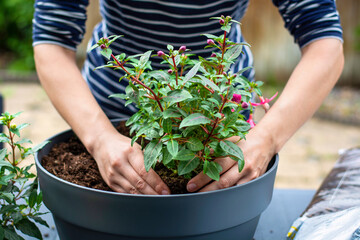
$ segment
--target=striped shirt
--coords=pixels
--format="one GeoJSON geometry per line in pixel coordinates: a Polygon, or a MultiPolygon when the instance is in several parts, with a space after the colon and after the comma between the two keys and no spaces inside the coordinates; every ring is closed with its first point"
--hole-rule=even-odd
{"type": "MultiPolygon", "coordinates": [[[[240,22],[248,7],[248,0],[109,0],[100,0],[100,11],[103,19],[94,29],[89,45],[93,45],[102,37],[120,34],[124,36],[111,45],[115,54],[125,53],[131,55],[142,53],[148,50],[165,51],[168,43],[178,48],[183,44],[194,53],[208,58],[211,54],[212,48],[203,49],[206,44],[206,37],[200,35],[204,32],[216,35],[222,34],[217,21],[210,21],[208,18],[221,15],[229,16],[240,22]]],[[[36,0],[33,24],[33,46],[44,43],[56,44],[75,51],[77,46],[81,41],[85,31],[86,11],[88,0],[36,0]]],[[[342,40],[342,31],[334,0],[273,0],[284,20],[285,26],[294,37],[296,42],[302,47],[317,39],[330,37],[342,40]]],[[[127,84],[125,78],[120,84],[118,81],[122,73],[108,68],[94,71],[95,67],[106,64],[106,60],[100,54],[99,49],[88,53],[82,72],[85,79],[95,98],[109,118],[114,118],[131,115],[137,110],[133,105],[125,107],[123,99],[107,98],[111,93],[123,93],[127,84]]],[[[236,72],[244,67],[253,65],[253,59],[249,48],[245,47],[244,52],[234,65],[232,71],[236,72]]],[[[235,42],[244,42],[239,25],[236,29],[232,30],[229,38],[235,42]]],[[[254,70],[248,70],[243,74],[250,80],[254,80],[254,70]]],[[[159,59],[152,59],[153,68],[161,68],[159,59]]]]}

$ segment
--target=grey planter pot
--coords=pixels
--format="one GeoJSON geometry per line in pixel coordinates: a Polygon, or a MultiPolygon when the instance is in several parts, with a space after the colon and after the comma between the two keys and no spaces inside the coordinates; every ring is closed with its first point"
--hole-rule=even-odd
{"type": "Polygon", "coordinates": [[[135,195],[109,192],[83,187],[63,180],[51,174],[41,166],[42,157],[48,153],[54,144],[67,140],[72,136],[73,132],[69,130],[56,135],[48,140],[52,141],[36,154],[35,158],[38,175],[45,205],[52,213],[61,240],[77,240],[81,239],[92,240],[206,240],[252,240],[261,213],[266,209],[272,198],[273,188],[278,162],[278,154],[273,158],[266,173],[262,176],[246,184],[212,192],[181,195],[155,196],[147,195],[135,195]]]}

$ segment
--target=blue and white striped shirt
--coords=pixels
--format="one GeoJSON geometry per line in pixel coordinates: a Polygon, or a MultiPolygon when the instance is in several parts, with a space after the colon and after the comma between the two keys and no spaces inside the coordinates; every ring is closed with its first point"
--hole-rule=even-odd
{"type": "MultiPolygon", "coordinates": [[[[166,45],[170,44],[177,48],[185,44],[194,53],[206,57],[211,55],[212,48],[204,49],[206,38],[200,34],[207,33],[218,35],[222,34],[217,21],[210,21],[208,18],[221,15],[230,16],[239,22],[244,15],[248,5],[248,0],[110,0],[100,0],[100,9],[103,20],[95,27],[89,46],[93,45],[103,36],[117,35],[121,34],[125,36],[117,40],[112,46],[114,53],[118,54],[123,52],[129,55],[142,53],[148,50],[166,50],[166,45]]],[[[33,46],[44,43],[56,44],[75,51],[77,46],[81,41],[85,31],[86,11],[88,0],[36,0],[33,24],[33,46]]],[[[285,22],[285,26],[294,37],[296,42],[302,47],[317,39],[330,37],[342,40],[342,31],[334,0],[273,0],[274,5],[277,6],[285,22]]],[[[95,67],[105,64],[106,60],[102,57],[98,50],[88,53],[82,72],[94,96],[110,119],[133,114],[137,109],[131,105],[125,108],[123,100],[115,98],[108,99],[109,94],[124,92],[127,83],[124,79],[121,83],[117,82],[121,76],[121,72],[106,68],[94,71],[95,67]]],[[[234,73],[242,68],[253,64],[252,56],[249,48],[245,47],[244,52],[234,66],[234,73]]],[[[239,26],[236,31],[232,31],[229,37],[232,41],[239,42],[244,41],[239,26]]],[[[249,70],[243,74],[252,81],[254,78],[254,70],[249,70]]],[[[160,68],[159,60],[152,59],[153,67],[160,68]]]]}

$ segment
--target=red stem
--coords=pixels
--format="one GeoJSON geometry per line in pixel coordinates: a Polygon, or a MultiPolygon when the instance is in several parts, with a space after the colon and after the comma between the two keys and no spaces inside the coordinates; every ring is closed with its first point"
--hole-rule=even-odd
{"type": "Polygon", "coordinates": [[[222,48],[222,56],[221,60],[223,60],[224,55],[226,47],[226,33],[228,32],[224,31],[224,38],[222,48]]]}
{"type": "Polygon", "coordinates": [[[176,74],[176,85],[178,85],[178,70],[176,66],[175,57],[174,55],[171,56],[173,61],[174,66],[173,64],[176,74]]]}
{"type": "Polygon", "coordinates": [[[157,101],[158,104],[160,109],[162,112],[164,111],[162,106],[160,102],[158,97],[152,89],[147,86],[138,79],[131,75],[120,62],[116,58],[112,53],[111,55],[114,60],[115,60],[119,67],[121,67],[132,79],[134,81],[145,88],[145,89],[149,90],[154,97],[154,100],[157,101]]]}

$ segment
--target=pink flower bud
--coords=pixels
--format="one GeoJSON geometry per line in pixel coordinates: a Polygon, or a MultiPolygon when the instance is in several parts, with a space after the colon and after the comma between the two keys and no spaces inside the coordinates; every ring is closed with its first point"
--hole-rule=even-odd
{"type": "Polygon", "coordinates": [[[102,49],[106,49],[107,48],[105,44],[101,44],[100,47],[102,49]]]}
{"type": "Polygon", "coordinates": [[[241,94],[233,94],[233,96],[232,101],[233,101],[239,104],[241,101],[241,97],[242,99],[241,94]]]}
{"type": "Polygon", "coordinates": [[[158,51],[157,54],[160,58],[161,57],[165,55],[166,54],[162,51],[158,51]]]}
{"type": "Polygon", "coordinates": [[[243,109],[247,109],[249,106],[250,105],[246,102],[243,102],[241,106],[243,109]]]}
{"type": "Polygon", "coordinates": [[[105,37],[103,39],[105,43],[108,43],[109,41],[109,39],[105,37]]]}
{"type": "Polygon", "coordinates": [[[216,55],[217,54],[213,53],[212,52],[211,57],[216,57],[216,55]]]}
{"type": "Polygon", "coordinates": [[[181,46],[179,49],[179,53],[181,53],[185,51],[186,51],[186,46],[181,46]]]}
{"type": "Polygon", "coordinates": [[[208,45],[214,45],[215,44],[213,40],[212,39],[208,39],[207,42],[208,45]]]}
{"type": "Polygon", "coordinates": [[[172,68],[171,70],[170,68],[168,71],[169,74],[172,74],[173,72],[172,68]]]}
{"type": "Polygon", "coordinates": [[[224,19],[220,19],[219,21],[220,25],[224,25],[225,22],[224,19]]]}

